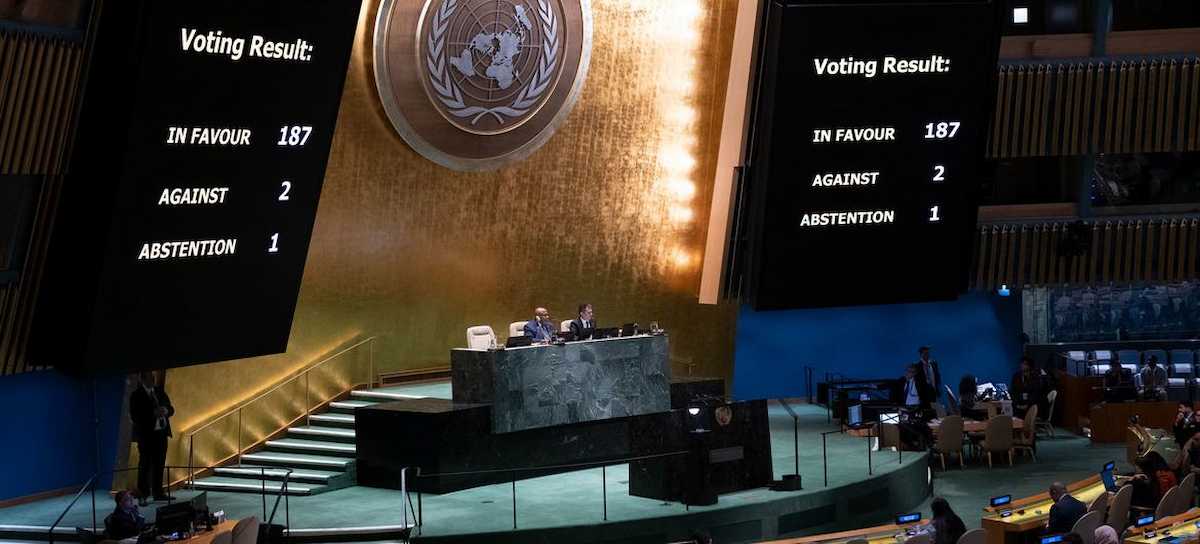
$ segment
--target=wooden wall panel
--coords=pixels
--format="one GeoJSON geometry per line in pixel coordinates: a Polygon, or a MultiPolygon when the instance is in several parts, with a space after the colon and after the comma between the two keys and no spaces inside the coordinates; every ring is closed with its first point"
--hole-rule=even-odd
{"type": "Polygon", "coordinates": [[[1012,64],[1002,64],[999,68],[997,103],[991,126],[989,152],[995,158],[1072,155],[1101,153],[1172,152],[1198,149],[1200,128],[1200,71],[1197,67],[1200,57],[1185,57],[1126,61],[1098,60],[1012,64]]]}
{"type": "Polygon", "coordinates": [[[1064,221],[998,225],[986,224],[978,226],[976,256],[970,276],[972,289],[993,290],[1003,284],[1041,286],[1115,282],[1175,281],[1196,279],[1200,249],[1200,217],[1176,217],[1133,220],[1101,220],[1086,222],[1086,239],[1090,241],[1087,252],[1078,256],[1063,256],[1058,253],[1059,242],[1065,234],[1069,223],[1064,221]]]}
{"type": "Polygon", "coordinates": [[[25,360],[25,343],[41,272],[49,228],[49,219],[55,211],[64,163],[63,151],[70,132],[83,52],[81,40],[26,32],[0,31],[0,175],[38,175],[42,181],[37,198],[31,237],[19,281],[0,286],[0,376],[34,369],[25,360]]]}

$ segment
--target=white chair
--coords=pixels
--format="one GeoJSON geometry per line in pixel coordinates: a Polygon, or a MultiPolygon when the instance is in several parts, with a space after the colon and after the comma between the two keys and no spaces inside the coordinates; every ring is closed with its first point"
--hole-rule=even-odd
{"type": "Polygon", "coordinates": [[[570,329],[570,325],[572,321],[573,320],[565,320],[560,323],[560,331],[563,332],[568,332],[570,329]]]}
{"type": "Polygon", "coordinates": [[[1098,495],[1089,505],[1088,512],[1099,512],[1102,516],[1107,514],[1107,510],[1110,499],[1109,493],[1105,492],[1098,495]]]}
{"type": "Polygon", "coordinates": [[[976,528],[967,531],[958,539],[956,544],[983,544],[986,540],[986,532],[981,528],[976,528]]]}
{"type": "Polygon", "coordinates": [[[485,350],[496,346],[496,336],[492,328],[487,325],[469,327],[466,332],[467,338],[467,345],[469,349],[485,350]]]}
{"type": "Polygon", "coordinates": [[[1164,494],[1156,508],[1154,514],[1156,519],[1161,519],[1176,514],[1175,509],[1177,506],[1177,501],[1176,496],[1179,490],[1178,485],[1171,488],[1164,494]]]}
{"type": "Polygon", "coordinates": [[[1096,528],[1100,526],[1103,516],[1098,512],[1089,512],[1078,520],[1070,532],[1079,535],[1084,544],[1092,544],[1094,540],[1096,528]]]}
{"type": "Polygon", "coordinates": [[[260,522],[256,517],[252,516],[238,521],[231,531],[232,539],[233,544],[256,544],[258,536],[260,522]]]}
{"type": "Polygon", "coordinates": [[[1180,482],[1178,487],[1179,491],[1176,498],[1177,501],[1175,509],[1175,514],[1181,514],[1191,509],[1194,503],[1195,487],[1196,478],[1194,473],[1189,472],[1180,482]]]}
{"type": "Polygon", "coordinates": [[[1047,413],[1044,418],[1039,418],[1037,422],[1035,432],[1046,431],[1052,439],[1055,435],[1054,427],[1051,422],[1054,411],[1055,402],[1057,395],[1057,390],[1051,390],[1047,395],[1048,408],[1047,413]]]}
{"type": "Polygon", "coordinates": [[[1124,485],[1118,491],[1112,500],[1110,500],[1106,524],[1112,527],[1119,535],[1123,532],[1127,523],[1133,489],[1131,485],[1124,485]]]}
{"type": "Polygon", "coordinates": [[[529,321],[517,321],[510,323],[508,330],[510,337],[518,337],[524,335],[524,327],[529,321]]]}
{"type": "Polygon", "coordinates": [[[1000,452],[1008,453],[1009,466],[1012,466],[1013,454],[1013,430],[1012,417],[1005,415],[998,415],[989,419],[985,429],[985,437],[980,445],[987,456],[989,469],[993,467],[992,454],[1000,452]]]}
{"type": "Polygon", "coordinates": [[[935,443],[932,449],[940,458],[942,470],[946,470],[945,454],[957,455],[960,463],[960,468],[963,468],[963,430],[964,426],[962,417],[957,415],[943,416],[935,443]]]}

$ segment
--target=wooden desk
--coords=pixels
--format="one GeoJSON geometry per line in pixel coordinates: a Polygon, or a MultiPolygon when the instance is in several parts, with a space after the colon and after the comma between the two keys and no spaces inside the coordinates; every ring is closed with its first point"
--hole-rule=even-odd
{"type": "Polygon", "coordinates": [[[1178,410],[1178,401],[1142,401],[1136,402],[1099,403],[1090,409],[1091,437],[1092,442],[1103,443],[1112,443],[1125,442],[1127,437],[1126,431],[1131,416],[1138,416],[1142,426],[1150,428],[1171,429],[1178,410]]]}
{"type": "Polygon", "coordinates": [[[222,533],[232,531],[238,520],[227,520],[214,526],[212,531],[199,532],[186,539],[169,542],[173,543],[200,544],[211,544],[215,537],[222,533]]]}
{"type": "Polygon", "coordinates": [[[833,533],[829,533],[789,539],[771,541],[765,544],[842,544],[854,539],[865,539],[870,544],[894,544],[907,540],[906,530],[916,527],[922,527],[928,524],[928,519],[912,524],[900,525],[892,524],[833,533]]]}
{"type": "Polygon", "coordinates": [[[985,409],[989,418],[1002,414],[1012,416],[1013,414],[1013,406],[1012,401],[1006,400],[1000,401],[986,401],[977,403],[977,407],[981,407],[985,409]]]}
{"type": "Polygon", "coordinates": [[[1186,512],[1175,516],[1171,516],[1157,521],[1152,525],[1140,528],[1129,528],[1129,535],[1122,540],[1126,544],[1155,544],[1165,538],[1172,536],[1179,537],[1183,540],[1194,540],[1200,532],[1196,525],[1200,518],[1200,508],[1192,508],[1186,512]],[[1144,531],[1152,527],[1156,534],[1153,538],[1144,538],[1144,531]]]}
{"type": "MultiPolygon", "coordinates": [[[[964,420],[964,433],[981,433],[986,431],[987,421],[964,420]]],[[[937,419],[929,421],[929,426],[932,432],[936,435],[940,431],[941,420],[937,419]]],[[[1013,430],[1015,431],[1023,429],[1024,425],[1023,419],[1019,418],[1013,417],[1013,430]]]]}
{"type": "MultiPolygon", "coordinates": [[[[1011,504],[998,508],[986,507],[980,524],[986,533],[987,544],[1017,544],[1022,542],[1026,533],[1042,530],[1046,524],[1052,502],[1046,492],[1029,497],[1013,500],[1011,504]],[[1012,511],[1008,517],[1001,517],[1002,511],[1012,511]]],[[[1089,505],[1099,495],[1107,492],[1098,474],[1068,485],[1068,491],[1077,499],[1089,505]]]]}

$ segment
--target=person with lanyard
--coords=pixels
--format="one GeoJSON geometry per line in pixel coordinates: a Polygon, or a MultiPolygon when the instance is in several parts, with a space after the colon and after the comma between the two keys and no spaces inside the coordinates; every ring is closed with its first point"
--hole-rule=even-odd
{"type": "Polygon", "coordinates": [[[1020,360],[1020,370],[1012,377],[1014,415],[1023,416],[1030,406],[1040,404],[1044,396],[1044,384],[1042,372],[1034,366],[1032,359],[1027,356],[1022,356],[1020,360]]]}
{"type": "Polygon", "coordinates": [[[137,484],[139,495],[139,504],[143,506],[148,505],[147,498],[152,496],[156,502],[170,499],[163,487],[163,479],[168,439],[172,434],[169,418],[176,413],[164,388],[156,384],[155,373],[150,371],[142,371],[139,376],[139,384],[129,396],[129,413],[132,423],[133,438],[137,442],[139,459],[137,484]]]}
{"type": "Polygon", "coordinates": [[[911,410],[918,410],[921,406],[920,387],[917,378],[917,364],[911,364],[906,367],[905,375],[901,378],[902,400],[904,406],[911,410]]]}
{"type": "Polygon", "coordinates": [[[1177,414],[1172,427],[1175,440],[1179,446],[1184,447],[1192,438],[1197,432],[1196,421],[1195,423],[1196,414],[1192,408],[1192,404],[1189,401],[1181,400],[1178,404],[1177,414]]]}

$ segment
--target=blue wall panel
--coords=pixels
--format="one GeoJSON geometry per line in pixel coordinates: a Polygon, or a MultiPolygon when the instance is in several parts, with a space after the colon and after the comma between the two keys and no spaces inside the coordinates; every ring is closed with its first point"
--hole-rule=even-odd
{"type": "Polygon", "coordinates": [[[940,366],[944,382],[956,389],[959,378],[965,373],[972,373],[982,382],[986,380],[1008,382],[1016,370],[1021,352],[1021,307],[1019,296],[1003,297],[990,293],[972,292],[953,302],[945,302],[821,309],[757,312],[745,307],[739,315],[735,357],[733,392],[738,399],[792,397],[804,396],[804,365],[814,367],[814,380],[819,381],[826,372],[835,372],[850,378],[877,378],[900,377],[907,363],[917,360],[916,348],[928,344],[940,366]]]}
{"type": "MultiPolygon", "coordinates": [[[[4,477],[0,479],[0,500],[83,484],[96,470],[110,471],[115,458],[124,389],[124,376],[109,376],[82,379],[70,377],[55,371],[39,371],[0,377],[0,456],[4,477]],[[97,456],[97,436],[99,440],[99,451],[97,456]]],[[[101,479],[101,488],[107,488],[110,478],[101,479]]]]}

